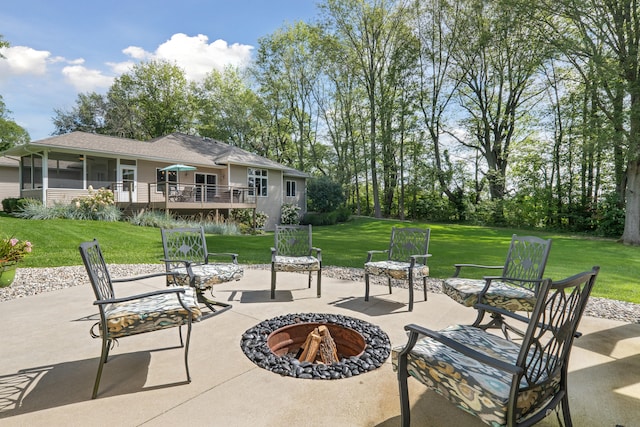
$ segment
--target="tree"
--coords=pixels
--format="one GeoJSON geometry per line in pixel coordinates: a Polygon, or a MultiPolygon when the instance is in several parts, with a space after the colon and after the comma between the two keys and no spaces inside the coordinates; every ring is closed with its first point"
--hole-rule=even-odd
{"type": "Polygon", "coordinates": [[[242,77],[239,70],[235,68],[227,68],[222,72],[215,70],[208,74],[202,83],[195,85],[193,90],[195,102],[197,106],[195,127],[199,135],[220,140],[247,150],[254,150],[260,152],[261,147],[256,144],[260,139],[260,124],[265,121],[264,117],[267,113],[261,100],[242,77]]]}
{"type": "Polygon", "coordinates": [[[640,245],[640,7],[635,0],[564,0],[557,2],[542,0],[534,5],[535,9],[544,11],[538,18],[551,38],[581,74],[584,80],[597,85],[597,97],[591,98],[611,123],[614,133],[610,141],[613,146],[615,171],[619,189],[624,188],[625,216],[624,230],[621,240],[627,244],[640,245]],[[621,166],[626,161],[624,173],[621,166]]]}
{"type": "MultiPolygon", "coordinates": [[[[337,40],[341,42],[351,71],[359,80],[365,89],[368,102],[370,161],[370,169],[375,217],[382,217],[380,200],[380,186],[378,178],[378,132],[380,117],[379,107],[385,100],[383,96],[389,92],[388,84],[392,57],[403,44],[402,35],[407,35],[403,31],[406,17],[403,5],[392,0],[328,0],[319,6],[326,14],[326,27],[333,28],[337,40]]],[[[389,136],[383,134],[383,139],[389,136]]]]}
{"type": "Polygon", "coordinates": [[[147,140],[175,132],[190,130],[192,119],[192,108],[190,94],[184,71],[177,66],[166,61],[151,61],[135,65],[131,71],[122,75],[116,79],[107,94],[107,111],[106,116],[107,134],[141,140],[147,140]]]}
{"type": "Polygon", "coordinates": [[[106,113],[107,115],[107,102],[106,97],[95,92],[89,93],[81,93],[76,100],[76,105],[69,111],[58,109],[54,109],[55,115],[53,121],[55,128],[53,135],[60,135],[76,131],[80,131],[92,133],[103,134],[107,133],[106,113]]]}
{"type": "MultiPolygon", "coordinates": [[[[540,30],[523,16],[506,0],[488,3],[481,0],[468,0],[465,4],[465,18],[463,23],[465,43],[460,43],[452,54],[457,64],[457,78],[459,82],[459,103],[468,116],[462,121],[472,138],[457,138],[463,145],[480,152],[486,162],[486,172],[491,200],[499,202],[505,197],[507,167],[512,143],[515,138],[523,137],[524,126],[529,118],[528,112],[538,101],[543,89],[537,85],[537,74],[550,55],[540,30]]],[[[495,219],[501,222],[502,212],[498,208],[495,219]]]]}
{"type": "Polygon", "coordinates": [[[1,95],[0,96],[0,152],[4,151],[16,145],[27,143],[30,141],[30,137],[27,131],[10,118],[10,111],[7,109],[5,104],[1,95]]]}

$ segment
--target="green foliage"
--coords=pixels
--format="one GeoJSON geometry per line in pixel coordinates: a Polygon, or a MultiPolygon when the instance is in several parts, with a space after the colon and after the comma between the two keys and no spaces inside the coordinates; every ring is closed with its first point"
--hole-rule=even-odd
{"type": "Polygon", "coordinates": [[[420,196],[417,201],[414,208],[414,214],[416,219],[428,220],[442,222],[452,221],[457,219],[457,213],[454,205],[449,200],[447,197],[443,197],[440,193],[430,192],[420,196]]]}
{"type": "MultiPolygon", "coordinates": [[[[0,96],[0,152],[4,151],[16,145],[23,144],[30,141],[30,137],[27,131],[16,123],[10,116],[11,111],[7,109],[5,104],[1,95],[0,96]]],[[[2,47],[1,42],[0,47],[2,47]]]]}
{"type": "Polygon", "coordinates": [[[319,226],[326,225],[334,225],[338,223],[338,211],[333,211],[331,212],[322,212],[324,213],[316,212],[307,212],[303,217],[300,224],[309,225],[319,226]]]}
{"type": "Polygon", "coordinates": [[[72,201],[71,205],[75,208],[75,212],[71,209],[72,215],[78,219],[89,219],[111,221],[115,221],[119,220],[121,215],[120,210],[115,207],[115,201],[113,191],[103,188],[95,190],[89,185],[88,190],[89,195],[75,198],[72,201]]]}
{"type": "Polygon", "coordinates": [[[3,210],[7,213],[17,212],[23,209],[23,208],[27,202],[27,199],[21,198],[6,198],[2,200],[2,204],[3,210]]]}
{"type": "Polygon", "coordinates": [[[345,202],[345,195],[339,183],[333,182],[329,177],[321,177],[308,181],[307,187],[309,210],[314,212],[327,213],[336,210],[339,206],[345,202]]]}
{"type": "Polygon", "coordinates": [[[299,224],[300,220],[300,207],[296,204],[283,204],[281,207],[281,216],[280,223],[284,225],[292,225],[299,224]]]}
{"type": "Polygon", "coordinates": [[[605,195],[602,201],[598,204],[596,212],[596,234],[607,237],[620,237],[623,233],[624,229],[625,215],[624,209],[620,207],[620,203],[618,195],[615,192],[605,195]]]}
{"type": "Polygon", "coordinates": [[[263,229],[269,216],[265,213],[260,211],[255,211],[255,229],[254,226],[254,210],[250,209],[232,209],[230,213],[230,220],[237,224],[243,234],[252,234],[258,232],[263,229]]]}

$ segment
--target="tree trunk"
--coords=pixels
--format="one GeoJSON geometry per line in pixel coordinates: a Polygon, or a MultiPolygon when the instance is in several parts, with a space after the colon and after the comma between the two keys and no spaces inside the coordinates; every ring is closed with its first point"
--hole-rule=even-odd
{"type": "Polygon", "coordinates": [[[623,243],[633,245],[640,245],[640,160],[632,160],[628,162],[627,169],[626,204],[626,211],[624,229],[622,239],[623,243]]]}

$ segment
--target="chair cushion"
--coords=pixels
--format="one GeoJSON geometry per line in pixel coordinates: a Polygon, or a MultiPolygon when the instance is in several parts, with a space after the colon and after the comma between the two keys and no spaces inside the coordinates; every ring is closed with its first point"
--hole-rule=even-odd
{"type": "MultiPolygon", "coordinates": [[[[233,263],[215,263],[211,264],[192,264],[191,267],[195,277],[195,287],[202,290],[211,288],[214,285],[222,283],[241,279],[243,276],[243,269],[241,265],[233,263]]],[[[188,273],[186,267],[177,267],[172,270],[175,275],[175,279],[178,284],[182,286],[190,286],[190,278],[188,273]]]]}
{"type": "Polygon", "coordinates": [[[316,257],[310,256],[280,256],[276,255],[272,264],[274,270],[277,271],[293,272],[302,271],[319,271],[321,266],[319,261],[316,257]]]}
{"type": "MultiPolygon", "coordinates": [[[[109,338],[117,338],[181,325],[187,323],[189,313],[180,303],[176,293],[167,293],[108,305],[104,308],[109,338]]],[[[182,299],[185,305],[193,311],[193,321],[199,320],[201,312],[196,301],[194,288],[186,287],[182,299]]]]}
{"type": "MultiPolygon", "coordinates": [[[[393,279],[408,280],[410,264],[411,263],[387,260],[383,261],[368,262],[364,264],[365,273],[378,276],[385,276],[393,279]]],[[[417,264],[415,265],[413,271],[413,278],[416,279],[430,276],[429,275],[429,268],[427,265],[417,264]]]]}
{"type": "MultiPolygon", "coordinates": [[[[456,404],[462,409],[482,419],[485,423],[495,426],[506,424],[506,415],[512,376],[507,373],[470,358],[431,338],[422,337],[407,356],[409,374],[428,387],[434,390],[456,404]]],[[[472,326],[455,325],[439,332],[445,336],[489,356],[500,359],[515,366],[520,348],[518,344],[472,326]]],[[[532,388],[527,388],[526,381],[522,379],[517,399],[517,407],[518,417],[524,416],[531,410],[543,403],[559,389],[560,376],[559,372],[554,378],[542,377],[532,388]]],[[[403,347],[397,347],[392,350],[392,368],[397,371],[398,355],[403,347]]]]}
{"type": "MultiPolygon", "coordinates": [[[[536,296],[531,290],[499,281],[492,281],[489,289],[483,299],[482,303],[512,311],[532,311],[536,301],[536,296]]],[[[482,279],[448,278],[443,281],[443,292],[457,302],[469,307],[473,307],[478,301],[478,297],[487,282],[482,279]]]]}

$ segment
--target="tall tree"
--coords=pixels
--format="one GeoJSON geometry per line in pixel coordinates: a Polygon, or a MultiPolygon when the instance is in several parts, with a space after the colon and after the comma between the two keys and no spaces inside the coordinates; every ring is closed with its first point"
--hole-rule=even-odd
{"type": "MultiPolygon", "coordinates": [[[[464,33],[466,43],[462,44],[452,53],[457,63],[460,84],[459,101],[467,116],[464,122],[472,138],[471,140],[459,139],[462,144],[480,152],[486,162],[486,173],[491,199],[499,202],[505,197],[506,175],[511,145],[527,119],[529,109],[533,107],[542,91],[536,84],[536,78],[541,66],[550,56],[540,30],[517,11],[508,0],[489,2],[481,0],[467,0],[464,33]]],[[[501,221],[502,213],[500,209],[495,212],[497,221],[501,221]]]]}
{"type": "Polygon", "coordinates": [[[261,152],[261,147],[255,143],[260,140],[260,125],[264,120],[265,110],[261,100],[250,87],[238,68],[225,68],[223,72],[213,70],[201,83],[194,85],[193,93],[197,107],[195,127],[199,135],[220,140],[244,149],[261,152]]]}
{"type": "Polygon", "coordinates": [[[109,128],[108,134],[142,140],[147,140],[178,131],[187,131],[191,128],[192,109],[188,84],[183,70],[176,65],[165,61],[151,61],[135,65],[131,71],[122,75],[116,79],[107,94],[108,104],[107,108],[106,121],[109,128]]]}
{"type": "Polygon", "coordinates": [[[292,147],[281,146],[278,153],[281,161],[302,170],[307,170],[311,166],[317,166],[319,158],[317,151],[315,130],[318,118],[317,105],[314,100],[313,91],[319,77],[321,61],[316,57],[320,51],[321,43],[319,28],[302,22],[287,26],[260,40],[256,63],[255,75],[274,118],[274,124],[285,127],[281,131],[289,132],[289,138],[283,137],[277,139],[282,143],[292,142],[292,147]]]}
{"type": "Polygon", "coordinates": [[[370,169],[375,217],[382,217],[380,200],[380,185],[378,177],[378,132],[380,117],[379,107],[382,101],[381,96],[387,93],[388,75],[390,71],[392,56],[402,41],[399,33],[404,27],[405,16],[403,3],[392,0],[328,0],[319,6],[324,12],[326,25],[335,32],[337,39],[342,41],[347,55],[346,59],[352,68],[353,74],[358,77],[366,92],[368,101],[370,160],[370,169]]]}
{"type": "Polygon", "coordinates": [[[618,188],[624,188],[625,220],[622,242],[640,246],[640,6],[636,0],[564,0],[557,2],[542,0],[535,7],[546,12],[540,20],[546,24],[546,30],[558,44],[584,78],[591,77],[603,96],[593,98],[616,132],[610,140],[615,154],[615,174],[618,179],[618,188]],[[625,171],[621,171],[623,161],[627,161],[625,171]]]}

